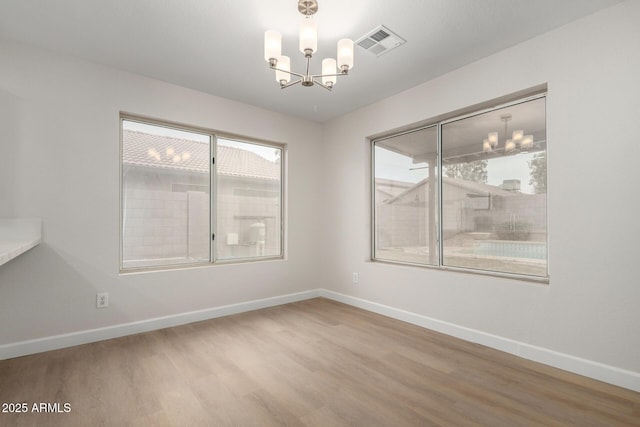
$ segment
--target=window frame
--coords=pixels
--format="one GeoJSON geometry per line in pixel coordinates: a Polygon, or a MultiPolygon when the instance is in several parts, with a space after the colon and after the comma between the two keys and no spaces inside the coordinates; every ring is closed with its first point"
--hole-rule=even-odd
{"type": "MultiPolygon", "coordinates": [[[[215,258],[215,244],[212,240],[212,264],[229,264],[264,261],[284,259],[285,255],[285,172],[285,167],[286,145],[234,135],[217,132],[215,136],[215,143],[214,147],[215,155],[217,159],[217,140],[220,139],[237,142],[251,144],[269,148],[279,149],[281,152],[280,175],[280,213],[279,217],[280,225],[279,242],[280,251],[279,255],[274,255],[255,257],[250,257],[225,259],[215,258]]],[[[212,229],[216,228],[218,218],[216,209],[212,215],[212,229]]],[[[215,201],[217,207],[217,200],[218,192],[214,191],[215,195],[211,196],[215,201]]],[[[217,186],[217,174],[214,174],[215,181],[211,184],[217,186]]],[[[218,162],[213,165],[215,171],[217,167],[218,162]]]]}
{"type": "Polygon", "coordinates": [[[204,127],[185,124],[121,111],[118,116],[119,124],[119,178],[118,182],[119,202],[118,206],[119,210],[119,274],[130,274],[135,273],[196,268],[219,265],[279,260],[285,259],[286,247],[285,231],[286,227],[285,219],[286,203],[285,184],[286,174],[287,148],[286,144],[223,132],[204,127]],[[123,153],[124,149],[123,140],[123,121],[129,121],[143,124],[196,133],[209,136],[209,157],[211,161],[209,169],[209,261],[194,262],[175,264],[160,264],[151,266],[129,267],[124,267],[124,200],[123,153]],[[224,139],[276,149],[280,150],[280,210],[278,219],[280,223],[279,244],[279,254],[275,255],[226,259],[216,259],[216,241],[219,237],[217,227],[218,214],[217,209],[218,197],[217,190],[218,176],[217,172],[218,160],[217,139],[224,139]]]}
{"type": "MultiPolygon", "coordinates": [[[[492,101],[484,103],[484,107],[472,107],[462,112],[452,112],[414,126],[405,126],[401,130],[388,132],[369,138],[371,190],[371,218],[370,261],[378,263],[407,266],[477,275],[511,279],[542,284],[549,284],[550,280],[549,232],[548,195],[545,209],[546,235],[545,242],[547,248],[545,272],[545,276],[540,276],[491,270],[483,270],[444,264],[444,245],[442,237],[444,233],[444,226],[443,215],[444,203],[443,199],[442,128],[446,124],[481,115],[489,112],[539,99],[545,99],[545,129],[547,128],[548,118],[546,104],[548,94],[546,88],[539,90],[524,96],[520,95],[501,102],[492,101]],[[436,176],[437,183],[435,228],[438,265],[405,261],[382,259],[376,257],[376,172],[375,148],[377,143],[392,138],[436,126],[437,131],[436,176]]],[[[548,163],[548,144],[545,149],[547,165],[548,163]]],[[[547,142],[549,132],[545,132],[547,142]]]]}

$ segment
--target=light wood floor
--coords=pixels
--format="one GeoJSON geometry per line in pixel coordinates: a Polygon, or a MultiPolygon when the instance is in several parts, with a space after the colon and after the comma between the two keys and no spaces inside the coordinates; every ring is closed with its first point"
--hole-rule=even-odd
{"type": "Polygon", "coordinates": [[[70,403],[71,413],[0,414],[0,426],[128,426],[262,426],[283,425],[338,426],[388,426],[473,425],[496,426],[640,426],[640,394],[527,361],[507,354],[324,299],[315,299],[168,329],[4,361],[0,361],[0,402],[27,402],[70,403]]]}

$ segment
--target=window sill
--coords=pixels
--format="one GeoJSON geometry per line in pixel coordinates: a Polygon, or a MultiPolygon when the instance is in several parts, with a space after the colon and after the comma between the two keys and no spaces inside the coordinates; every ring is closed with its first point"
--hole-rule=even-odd
{"type": "Polygon", "coordinates": [[[453,272],[481,276],[485,276],[503,279],[508,279],[526,282],[543,285],[549,285],[550,281],[549,276],[544,277],[540,276],[534,276],[511,273],[503,273],[499,272],[457,267],[421,264],[406,262],[401,262],[393,260],[388,260],[373,258],[369,261],[373,263],[391,265],[410,267],[414,267],[446,272],[453,272]]]}
{"type": "Polygon", "coordinates": [[[281,261],[285,259],[283,256],[274,256],[270,257],[248,258],[218,260],[214,262],[186,263],[182,264],[151,266],[141,267],[121,268],[119,272],[120,275],[130,275],[144,273],[148,273],[167,272],[181,270],[187,270],[208,267],[241,264],[247,264],[277,261],[281,261]]]}

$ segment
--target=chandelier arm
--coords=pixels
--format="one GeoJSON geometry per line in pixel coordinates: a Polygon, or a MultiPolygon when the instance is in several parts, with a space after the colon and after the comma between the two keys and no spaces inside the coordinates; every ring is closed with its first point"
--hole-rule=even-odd
{"type": "Polygon", "coordinates": [[[277,66],[270,67],[270,69],[272,69],[276,71],[284,72],[288,74],[293,75],[304,79],[305,75],[291,71],[287,70],[282,70],[284,69],[277,68],[277,66]]]}
{"type": "Polygon", "coordinates": [[[332,87],[330,87],[326,85],[320,81],[315,79],[313,79],[314,83],[317,84],[322,87],[330,91],[332,91],[332,87]]]}
{"type": "Polygon", "coordinates": [[[302,80],[301,79],[293,82],[288,83],[284,85],[281,85],[281,89],[284,89],[293,86],[302,82],[302,80]]]}
{"type": "Polygon", "coordinates": [[[325,74],[313,75],[309,76],[315,79],[316,78],[328,77],[335,76],[346,76],[349,74],[345,73],[340,73],[336,74],[325,74]]]}

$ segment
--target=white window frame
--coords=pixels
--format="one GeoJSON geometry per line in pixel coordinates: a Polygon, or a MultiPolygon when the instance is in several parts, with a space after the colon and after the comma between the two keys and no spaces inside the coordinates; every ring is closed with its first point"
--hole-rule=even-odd
{"type": "Polygon", "coordinates": [[[119,118],[119,240],[119,273],[123,274],[148,271],[172,270],[217,265],[277,260],[285,259],[285,212],[286,208],[285,185],[285,176],[287,152],[286,144],[252,138],[244,136],[226,133],[203,127],[193,126],[120,111],[119,118]],[[129,121],[210,136],[210,146],[209,150],[211,161],[209,172],[209,202],[210,206],[209,219],[209,260],[201,262],[134,267],[123,267],[124,255],[123,247],[124,243],[123,229],[124,223],[124,190],[123,167],[123,121],[129,121]],[[223,139],[241,142],[280,150],[281,154],[280,179],[280,210],[279,214],[280,230],[279,236],[280,244],[280,251],[278,255],[274,255],[228,259],[217,259],[216,254],[216,239],[221,238],[216,230],[217,214],[217,139],[223,139]]]}
{"type": "MultiPolygon", "coordinates": [[[[437,119],[412,127],[405,127],[402,131],[386,133],[369,139],[371,182],[371,221],[370,258],[372,262],[403,265],[446,271],[450,271],[503,278],[509,278],[543,284],[549,284],[550,277],[549,272],[549,227],[548,200],[545,214],[546,220],[546,274],[542,276],[537,276],[517,273],[503,272],[495,270],[483,270],[463,267],[444,265],[444,243],[442,238],[444,225],[442,220],[443,216],[443,202],[442,127],[446,124],[479,115],[496,110],[538,99],[547,99],[546,88],[524,97],[513,97],[508,101],[499,103],[491,102],[484,105],[493,105],[490,107],[472,110],[462,113],[453,113],[441,116],[437,119]],[[376,257],[376,204],[375,196],[376,192],[375,175],[376,171],[375,148],[378,142],[408,133],[436,126],[437,128],[437,149],[436,174],[437,184],[435,228],[436,232],[437,264],[416,263],[385,259],[376,257]]],[[[547,126],[547,119],[545,111],[545,129],[547,126]]],[[[548,144],[547,146],[547,164],[548,162],[548,144]]]]}

